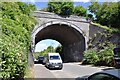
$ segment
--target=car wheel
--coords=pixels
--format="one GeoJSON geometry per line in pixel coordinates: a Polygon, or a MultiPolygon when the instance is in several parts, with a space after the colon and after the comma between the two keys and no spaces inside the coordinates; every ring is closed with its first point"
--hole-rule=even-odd
{"type": "Polygon", "coordinates": [[[58,69],[61,70],[63,68],[61,67],[58,69]]]}
{"type": "Polygon", "coordinates": [[[46,63],[45,62],[45,67],[48,67],[46,63]]]}

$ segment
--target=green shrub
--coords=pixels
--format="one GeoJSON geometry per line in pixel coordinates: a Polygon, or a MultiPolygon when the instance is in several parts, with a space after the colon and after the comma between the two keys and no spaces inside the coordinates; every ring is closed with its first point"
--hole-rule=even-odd
{"type": "Polygon", "coordinates": [[[28,54],[26,52],[26,48],[23,43],[18,43],[20,42],[15,39],[17,38],[12,38],[8,36],[4,35],[2,35],[3,37],[1,38],[5,40],[2,40],[2,43],[4,43],[2,47],[2,76],[5,80],[7,78],[14,79],[12,78],[19,79],[24,78],[24,73],[26,72],[24,72],[26,68],[27,61],[26,58],[27,60],[27,55],[24,54],[28,54]],[[18,45],[19,44],[21,45],[18,45]]]}
{"type": "MultiPolygon", "coordinates": [[[[87,51],[84,53],[84,58],[86,61],[86,63],[91,64],[95,64],[99,59],[97,54],[95,50],[93,49],[91,49],[87,51]]],[[[83,63],[84,63],[84,62],[83,61],[83,63]]]]}
{"type": "Polygon", "coordinates": [[[114,57],[113,48],[108,47],[110,48],[106,47],[105,49],[100,51],[98,54],[99,58],[99,62],[96,64],[107,66],[113,66],[113,57],[114,59],[113,55],[114,57]]]}
{"type": "Polygon", "coordinates": [[[85,62],[84,60],[83,64],[92,64],[98,66],[114,66],[113,62],[114,60],[113,61],[114,56],[113,49],[115,46],[111,43],[107,44],[107,46],[105,45],[106,46],[101,45],[103,46],[101,47],[105,47],[99,51],[97,51],[93,49],[92,49],[85,51],[84,56],[85,62]]]}
{"type": "Polygon", "coordinates": [[[30,44],[30,33],[36,22],[33,16],[31,16],[31,12],[33,8],[30,7],[31,5],[20,2],[2,2],[1,5],[2,13],[1,11],[2,16],[1,21],[1,27],[2,33],[0,37],[0,53],[2,56],[2,78],[5,80],[23,80],[25,73],[25,71],[27,63],[27,57],[30,44]]]}

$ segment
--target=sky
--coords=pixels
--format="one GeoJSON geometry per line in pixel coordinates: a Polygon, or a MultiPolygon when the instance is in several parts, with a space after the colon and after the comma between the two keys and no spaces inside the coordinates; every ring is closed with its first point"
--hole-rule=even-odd
{"type": "Polygon", "coordinates": [[[45,50],[43,49],[47,49],[48,46],[53,46],[55,49],[56,47],[61,45],[58,41],[50,39],[45,39],[47,40],[43,40],[37,43],[35,48],[35,52],[39,52],[45,50]]]}
{"type": "MultiPolygon", "coordinates": [[[[48,46],[53,46],[54,48],[62,44],[60,44],[60,43],[54,40],[48,39],[47,40],[43,40],[37,43],[35,48],[35,52],[39,52],[45,49],[47,49],[48,46]]],[[[36,5],[37,10],[39,10],[47,7],[48,0],[27,0],[27,1],[27,3],[28,2],[33,4],[36,5]]],[[[79,0],[74,0],[74,6],[78,6],[78,5],[82,6],[87,9],[87,8],[90,4],[90,0],[79,0]]],[[[116,1],[114,2],[119,1],[120,1],[120,0],[91,0],[92,1],[104,2],[107,1],[107,2],[111,1],[109,2],[114,1],[112,2],[116,1]]],[[[90,13],[88,10],[87,13],[90,13]]],[[[24,0],[22,1],[26,1],[24,0]]],[[[94,17],[94,16],[93,15],[93,17],[94,17]]]]}
{"type": "MultiPolygon", "coordinates": [[[[35,2],[34,4],[36,5],[38,11],[39,10],[47,7],[47,2],[35,2]]],[[[90,4],[90,2],[85,2],[87,3],[81,2],[74,2],[74,6],[80,5],[84,7],[85,8],[87,8],[90,4]]]]}

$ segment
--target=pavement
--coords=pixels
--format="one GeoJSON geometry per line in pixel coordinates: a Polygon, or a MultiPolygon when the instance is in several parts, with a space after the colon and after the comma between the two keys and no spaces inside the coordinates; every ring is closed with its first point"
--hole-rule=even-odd
{"type": "Polygon", "coordinates": [[[75,78],[82,77],[83,76],[90,75],[97,72],[101,71],[106,68],[104,67],[99,67],[101,68],[97,67],[94,67],[89,65],[85,66],[87,65],[80,65],[80,63],[64,63],[63,65],[63,69],[61,70],[51,70],[47,69],[44,65],[40,64],[35,64],[34,68],[35,74],[35,78],[42,78],[42,80],[43,80],[43,78],[46,80],[46,79],[50,79],[48,80],[53,79],[51,80],[56,79],[54,80],[58,79],[56,80],[60,79],[64,80],[64,79],[68,78],[72,80],[75,80],[75,78]]]}
{"type": "Polygon", "coordinates": [[[51,73],[44,65],[40,64],[35,64],[34,69],[35,67],[35,78],[55,78],[53,74],[51,74],[51,73]]]}

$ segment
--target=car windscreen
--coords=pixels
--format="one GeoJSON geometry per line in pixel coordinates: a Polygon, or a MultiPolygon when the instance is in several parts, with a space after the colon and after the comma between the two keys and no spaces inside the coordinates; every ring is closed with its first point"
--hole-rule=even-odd
{"type": "Polygon", "coordinates": [[[39,57],[39,59],[43,60],[45,58],[43,57],[39,57]]]}
{"type": "Polygon", "coordinates": [[[119,78],[113,75],[112,75],[105,73],[98,73],[93,75],[89,77],[88,76],[88,80],[119,80],[119,78]]]}
{"type": "Polygon", "coordinates": [[[50,60],[56,60],[54,59],[59,60],[60,58],[60,57],[55,55],[54,56],[50,56],[50,60]]]}

